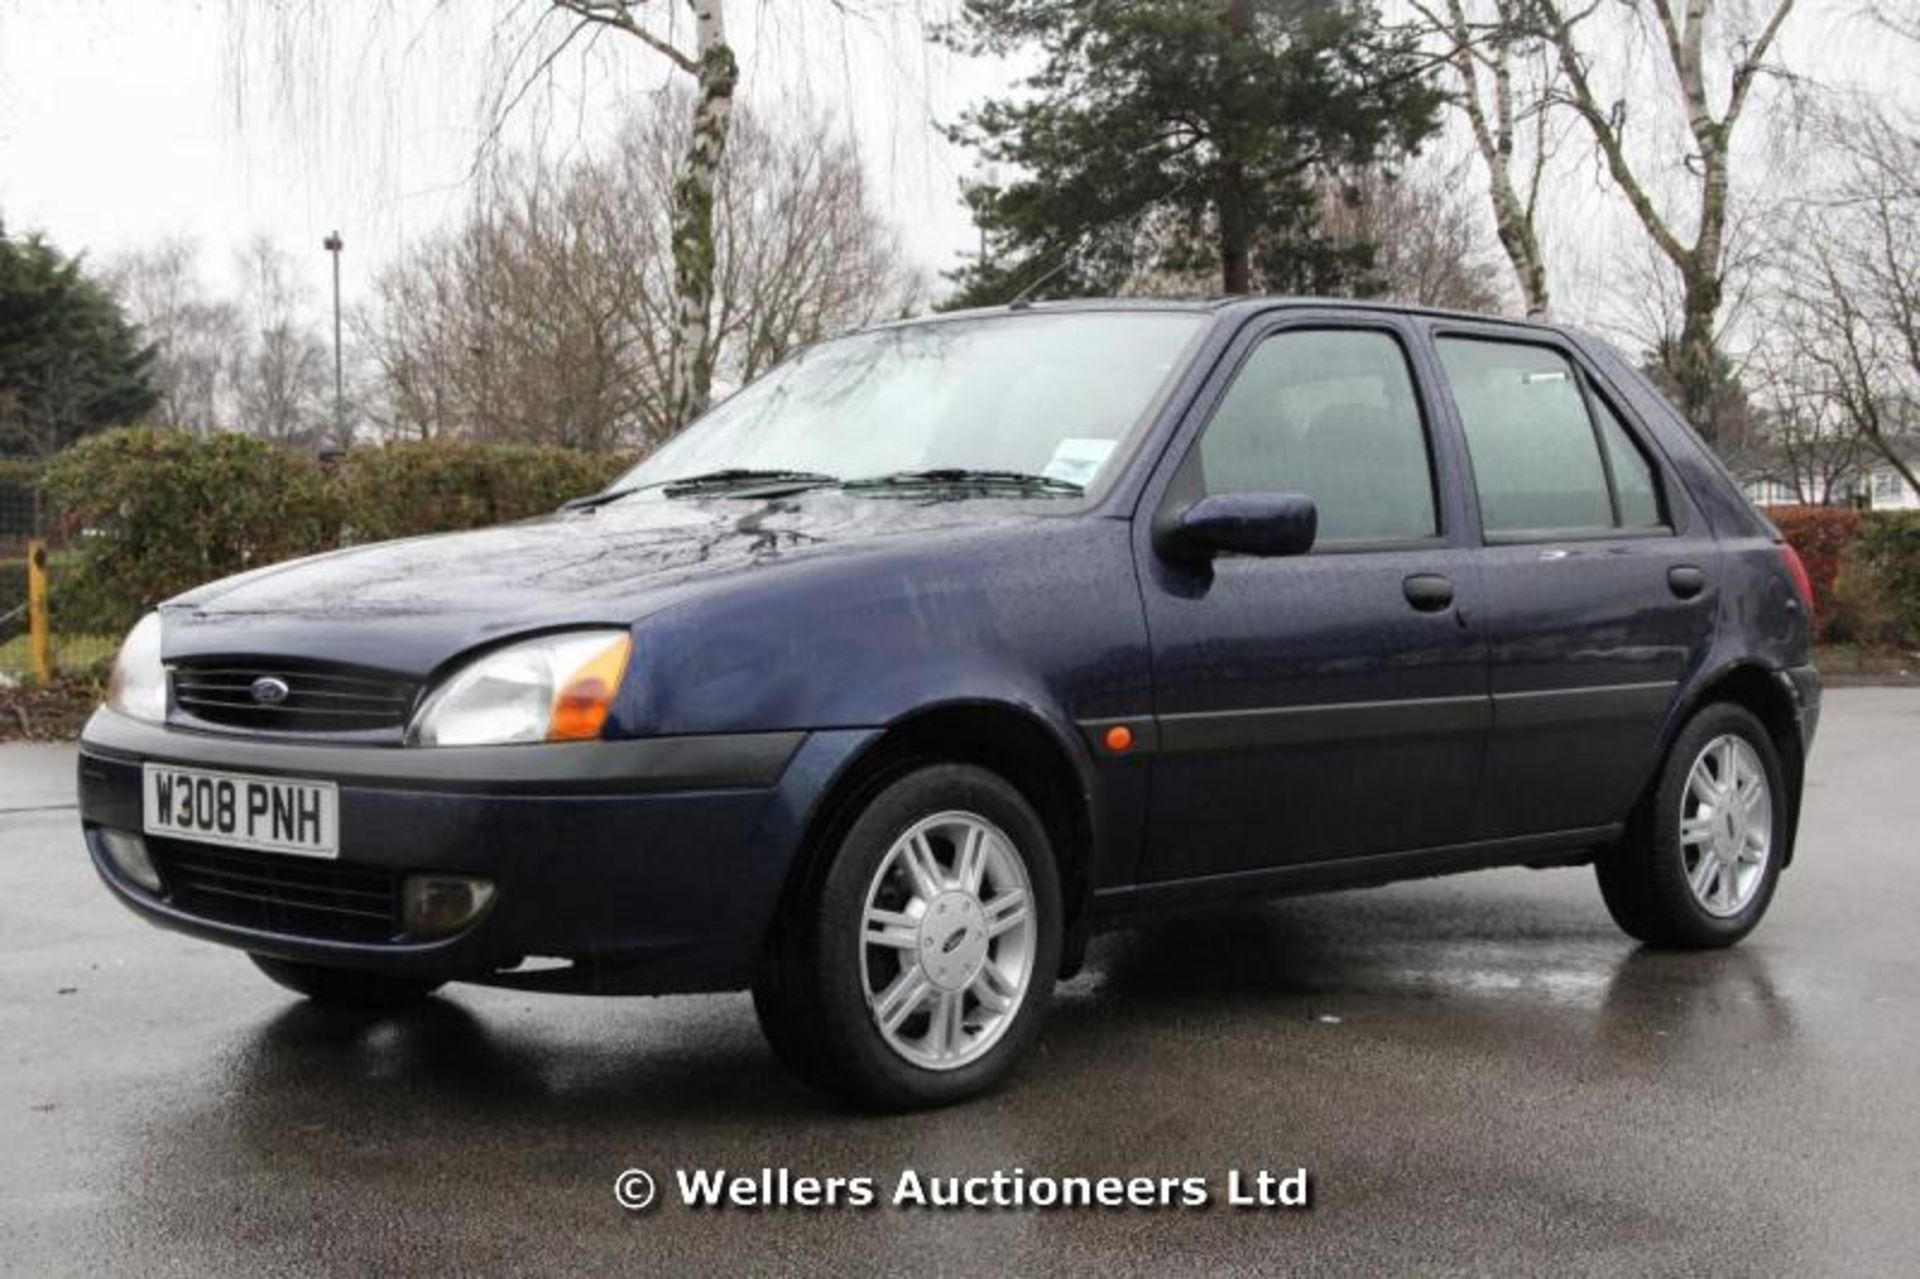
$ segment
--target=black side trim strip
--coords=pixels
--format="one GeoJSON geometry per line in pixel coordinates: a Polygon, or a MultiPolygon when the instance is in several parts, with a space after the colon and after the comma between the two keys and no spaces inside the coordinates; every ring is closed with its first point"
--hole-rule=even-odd
{"type": "Polygon", "coordinates": [[[89,721],[81,736],[82,753],[140,761],[154,760],[248,772],[327,778],[389,786],[429,783],[450,788],[528,789],[585,787],[609,790],[764,788],[775,785],[807,734],[800,732],[683,736],[636,740],[476,747],[381,747],[292,743],[248,737],[187,733],[137,721],[103,707],[89,721]]]}
{"type": "Polygon", "coordinates": [[[1172,714],[1159,717],[1159,749],[1171,753],[1227,750],[1484,730],[1492,723],[1492,703],[1483,694],[1455,697],[1280,707],[1235,711],[1172,714]]]}
{"type": "Polygon", "coordinates": [[[1655,720],[1667,709],[1677,686],[1673,681],[1663,681],[1580,688],[1496,693],[1493,698],[1494,723],[1499,730],[1562,727],[1625,719],[1655,720]]]}
{"type": "Polygon", "coordinates": [[[1186,753],[1278,747],[1390,737],[1571,726],[1625,719],[1653,719],[1665,712],[1678,686],[1670,680],[1627,684],[1417,699],[1259,708],[1239,710],[1083,720],[1077,724],[1097,758],[1114,756],[1102,746],[1107,729],[1124,725],[1134,732],[1134,745],[1126,754],[1186,753]]]}
{"type": "Polygon", "coordinates": [[[1102,889],[1095,893],[1095,912],[1103,918],[1128,914],[1134,911],[1239,898],[1316,892],[1381,884],[1407,879],[1443,875],[1529,862],[1555,855],[1575,854],[1614,842],[1624,829],[1618,823],[1566,831],[1390,853],[1360,855],[1186,879],[1102,889]]]}

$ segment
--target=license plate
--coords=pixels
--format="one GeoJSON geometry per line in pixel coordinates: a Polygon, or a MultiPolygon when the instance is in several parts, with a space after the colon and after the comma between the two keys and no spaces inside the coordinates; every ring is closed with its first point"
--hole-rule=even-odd
{"type": "Polygon", "coordinates": [[[338,856],[338,795],[335,783],[246,775],[149,763],[144,766],[143,821],[145,833],[234,847],[331,859],[338,856]]]}

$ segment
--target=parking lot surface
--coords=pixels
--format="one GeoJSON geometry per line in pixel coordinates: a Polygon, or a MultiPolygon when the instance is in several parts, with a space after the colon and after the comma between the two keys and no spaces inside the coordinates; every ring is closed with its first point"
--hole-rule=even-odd
{"type": "Polygon", "coordinates": [[[1206,1271],[1909,1273],[1920,1250],[1920,837],[1920,690],[1833,691],[1812,767],[1799,854],[1761,931],[1728,953],[1672,955],[1639,950],[1609,922],[1587,870],[1499,872],[1187,916],[1100,939],[1085,973],[1061,988],[1039,1050],[1009,1085],[985,1100],[934,1114],[876,1118],[847,1113],[788,1079],[760,1040],[746,996],[617,1001],[459,989],[410,1013],[367,1021],[311,1008],[262,979],[240,955],[147,928],[96,885],[74,826],[70,749],[0,746],[0,1272],[238,1274],[626,1266],[664,1273],[790,1269],[937,1273],[1206,1271]],[[1217,1192],[1207,1210],[688,1210],[670,1195],[643,1214],[618,1208],[611,1187],[621,1170],[763,1169],[830,1176],[989,1174],[1206,1176],[1217,1192]],[[1309,1211],[1234,1210],[1222,1202],[1229,1170],[1300,1168],[1313,1177],[1309,1211]]]}

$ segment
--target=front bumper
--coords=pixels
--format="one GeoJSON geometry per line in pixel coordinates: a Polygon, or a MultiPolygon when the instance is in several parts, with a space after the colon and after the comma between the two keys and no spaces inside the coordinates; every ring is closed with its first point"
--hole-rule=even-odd
{"type": "MultiPolygon", "coordinates": [[[[138,722],[103,708],[83,731],[79,761],[80,813],[94,867],[123,903],[155,924],[253,952],[309,963],[419,977],[601,993],[659,993],[740,988],[746,984],[813,806],[827,782],[868,737],[864,731],[770,733],[495,748],[350,747],[194,733],[138,722]],[[319,934],[288,913],[254,903],[239,913],[210,908],[172,881],[151,893],[122,875],[101,846],[100,830],[142,831],[142,765],[148,761],[336,782],[339,789],[341,871],[368,879],[432,871],[484,876],[497,885],[494,905],[463,931],[436,941],[409,940],[401,930],[372,941],[319,934]]],[[[204,845],[158,842],[175,852],[214,851],[204,845]]],[[[337,864],[296,857],[300,871],[337,864]]]]}

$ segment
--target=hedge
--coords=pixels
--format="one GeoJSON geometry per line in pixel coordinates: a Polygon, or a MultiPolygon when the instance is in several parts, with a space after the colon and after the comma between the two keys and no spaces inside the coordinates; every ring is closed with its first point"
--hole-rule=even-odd
{"type": "Polygon", "coordinates": [[[1871,516],[1853,550],[1853,563],[1866,575],[1890,624],[1886,638],[1899,643],[1920,644],[1920,512],[1888,512],[1871,516]]]}
{"type": "Polygon", "coordinates": [[[404,442],[350,451],[339,464],[334,486],[344,505],[346,540],[366,541],[478,527],[551,512],[564,501],[602,488],[632,464],[634,458],[520,444],[484,444],[461,441],[404,442]]]}
{"type": "Polygon", "coordinates": [[[1818,634],[1824,639],[1872,645],[1920,645],[1920,512],[1862,512],[1844,508],[1772,507],[1766,512],[1801,555],[1814,585],[1818,634]]]}
{"type": "Polygon", "coordinates": [[[202,437],[138,427],[91,436],[53,459],[45,473],[46,494],[57,517],[56,533],[70,548],[70,568],[56,585],[55,621],[60,630],[119,633],[160,600],[217,577],[346,544],[478,526],[552,511],[565,499],[597,490],[631,464],[632,458],[523,445],[427,441],[353,450],[332,466],[253,437],[226,433],[202,437]]]}
{"type": "Polygon", "coordinates": [[[55,604],[62,630],[122,632],[154,603],[197,583],[333,546],[340,524],[340,506],[322,469],[312,456],[286,451],[254,437],[226,433],[201,437],[138,427],[91,436],[55,457],[45,470],[45,490],[57,517],[57,531],[72,548],[72,565],[55,604]]]}
{"type": "Polygon", "coordinates": [[[1802,558],[1813,588],[1816,631],[1823,634],[1834,613],[1836,584],[1849,551],[1859,537],[1868,517],[1861,512],[1846,508],[1813,506],[1770,507],[1765,512],[1802,558]]]}

